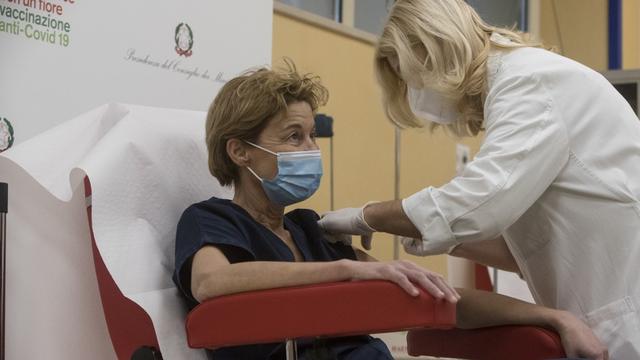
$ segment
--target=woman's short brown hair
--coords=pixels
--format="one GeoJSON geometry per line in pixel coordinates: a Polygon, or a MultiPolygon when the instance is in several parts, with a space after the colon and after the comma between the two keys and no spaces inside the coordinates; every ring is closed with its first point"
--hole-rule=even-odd
{"type": "Polygon", "coordinates": [[[286,112],[287,105],[296,102],[304,101],[310,105],[314,114],[318,107],[326,104],[328,97],[328,91],[320,82],[319,78],[311,74],[302,75],[298,73],[293,62],[285,59],[285,68],[281,69],[261,68],[247,72],[227,82],[221,89],[213,101],[208,111],[206,125],[206,140],[209,156],[208,162],[210,171],[219,181],[223,186],[235,183],[239,176],[238,168],[228,155],[226,148],[227,141],[234,138],[249,141],[256,141],[259,135],[271,119],[286,112]]]}

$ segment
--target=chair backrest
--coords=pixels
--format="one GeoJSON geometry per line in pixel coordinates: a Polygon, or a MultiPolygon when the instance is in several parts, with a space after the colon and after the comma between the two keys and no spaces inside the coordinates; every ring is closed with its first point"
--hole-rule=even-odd
{"type": "Polygon", "coordinates": [[[128,359],[141,346],[159,348],[165,358],[205,359],[204,351],[188,349],[184,332],[184,320],[188,311],[187,306],[171,279],[174,268],[175,229],[181,213],[192,203],[204,200],[212,196],[230,197],[232,189],[222,187],[209,173],[207,167],[207,151],[204,142],[205,113],[199,112],[115,104],[121,111],[113,112],[118,118],[109,120],[113,125],[106,130],[92,148],[87,151],[78,167],[86,172],[85,187],[89,203],[88,214],[91,228],[94,259],[105,316],[112,342],[119,358],[128,359]]]}
{"type": "MultiPolygon", "coordinates": [[[[135,352],[144,347],[154,348],[160,350],[154,327],[150,317],[140,306],[123,295],[111,276],[97,248],[92,228],[92,206],[87,206],[87,213],[91,236],[93,256],[101,300],[110,337],[118,359],[131,359],[135,352]]],[[[84,185],[85,191],[85,197],[89,198],[91,194],[91,185],[89,179],[85,177],[84,185]]]]}

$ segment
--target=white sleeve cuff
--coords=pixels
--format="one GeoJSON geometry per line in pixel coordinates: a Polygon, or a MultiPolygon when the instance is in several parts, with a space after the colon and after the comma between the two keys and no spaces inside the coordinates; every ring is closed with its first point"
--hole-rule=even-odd
{"type": "Polygon", "coordinates": [[[402,202],[403,210],[410,220],[421,234],[422,238],[421,255],[430,255],[447,253],[453,246],[457,245],[456,240],[447,220],[441,211],[434,197],[435,192],[433,187],[429,187],[418,192],[406,198],[402,202]]]}

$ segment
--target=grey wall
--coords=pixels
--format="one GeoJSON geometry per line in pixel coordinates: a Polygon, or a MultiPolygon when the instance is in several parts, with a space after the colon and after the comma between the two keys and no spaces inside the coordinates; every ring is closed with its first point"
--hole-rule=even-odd
{"type": "Polygon", "coordinates": [[[334,0],[277,0],[277,1],[290,5],[294,6],[303,10],[308,11],[321,16],[326,17],[330,19],[334,19],[335,10],[334,7],[334,0]]]}
{"type": "Polygon", "coordinates": [[[515,24],[522,29],[520,23],[521,9],[526,2],[519,0],[466,0],[475,9],[485,21],[493,25],[506,27],[510,27],[515,24]]]}

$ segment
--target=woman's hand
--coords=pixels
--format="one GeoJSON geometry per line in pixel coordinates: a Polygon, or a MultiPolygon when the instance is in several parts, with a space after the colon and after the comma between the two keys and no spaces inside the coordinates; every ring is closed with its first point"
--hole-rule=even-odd
{"type": "Polygon", "coordinates": [[[603,345],[593,332],[587,325],[570,313],[565,311],[558,311],[557,322],[554,326],[561,338],[567,357],[574,358],[581,358],[599,360],[608,360],[608,355],[607,348],[603,345]]]}
{"type": "Polygon", "coordinates": [[[416,297],[419,293],[417,286],[422,288],[436,298],[443,299],[452,303],[456,303],[460,297],[456,290],[448,284],[440,274],[425,269],[409,261],[373,262],[366,262],[348,261],[349,272],[351,275],[351,280],[375,280],[375,279],[392,281],[401,287],[409,294],[416,297]]]}

